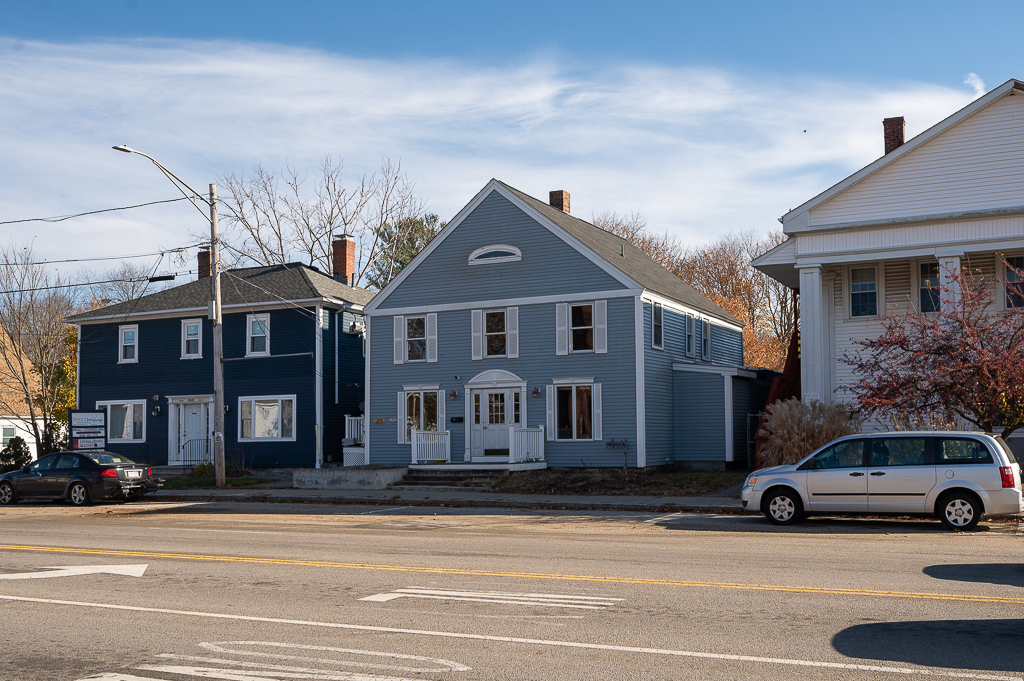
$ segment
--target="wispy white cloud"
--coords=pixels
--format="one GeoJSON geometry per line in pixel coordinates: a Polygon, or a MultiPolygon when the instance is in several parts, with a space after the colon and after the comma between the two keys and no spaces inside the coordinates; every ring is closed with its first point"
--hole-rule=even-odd
{"type": "Polygon", "coordinates": [[[973,89],[975,99],[980,97],[986,93],[987,89],[985,84],[981,77],[975,73],[971,72],[964,77],[963,83],[973,89]]]}
{"type": "MultiPolygon", "coordinates": [[[[586,217],[605,210],[642,211],[655,228],[668,230],[687,240],[703,240],[733,229],[777,227],[777,217],[882,154],[882,117],[905,115],[910,135],[923,130],[968,103],[972,97],[962,90],[922,83],[870,84],[751,75],[711,69],[632,64],[594,69],[543,58],[503,67],[478,66],[466,61],[372,61],[269,45],[220,42],[135,41],[86,44],[22,43],[19,50],[0,48],[0,220],[75,212],[174,196],[172,186],[142,159],[110,151],[112,144],[127,144],[156,156],[188,181],[203,188],[219,174],[247,172],[254,163],[312,169],[325,152],[344,159],[353,176],[373,169],[384,155],[400,159],[435,212],[449,218],[492,176],[539,197],[558,187],[572,192],[574,213],[586,217]]],[[[38,249],[50,257],[139,251],[185,243],[187,233],[202,228],[202,218],[184,203],[50,225],[7,228],[0,237],[37,236],[38,249]]]]}

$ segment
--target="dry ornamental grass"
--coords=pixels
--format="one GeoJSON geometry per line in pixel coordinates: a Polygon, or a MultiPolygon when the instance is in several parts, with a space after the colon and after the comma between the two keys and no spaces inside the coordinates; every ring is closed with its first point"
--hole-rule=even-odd
{"type": "Polygon", "coordinates": [[[826,405],[816,400],[802,401],[794,397],[788,400],[776,402],[768,407],[762,420],[761,434],[763,442],[759,455],[759,466],[764,467],[795,463],[816,449],[839,437],[860,432],[861,421],[858,415],[849,411],[848,406],[841,403],[826,405]]]}

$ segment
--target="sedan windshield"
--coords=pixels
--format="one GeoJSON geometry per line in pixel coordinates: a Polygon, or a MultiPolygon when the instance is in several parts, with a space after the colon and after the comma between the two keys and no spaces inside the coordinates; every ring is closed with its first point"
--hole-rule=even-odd
{"type": "Polygon", "coordinates": [[[123,456],[114,454],[105,453],[103,454],[96,453],[94,454],[87,454],[88,458],[98,464],[133,464],[135,462],[123,456]]]}

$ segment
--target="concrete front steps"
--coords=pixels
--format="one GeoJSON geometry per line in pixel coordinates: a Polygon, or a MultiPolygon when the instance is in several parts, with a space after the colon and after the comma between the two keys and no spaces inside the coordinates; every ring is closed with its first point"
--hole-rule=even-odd
{"type": "Polygon", "coordinates": [[[487,491],[496,482],[508,474],[508,470],[482,470],[478,469],[464,470],[410,469],[401,479],[389,485],[387,489],[392,490],[420,490],[435,489],[440,490],[449,489],[467,491],[487,491]]]}

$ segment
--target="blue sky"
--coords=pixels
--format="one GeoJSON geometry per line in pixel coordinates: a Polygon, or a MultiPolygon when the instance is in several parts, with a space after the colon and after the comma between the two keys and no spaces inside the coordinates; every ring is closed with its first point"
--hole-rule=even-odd
{"type": "MultiPolygon", "coordinates": [[[[352,178],[375,169],[383,156],[400,160],[431,209],[448,218],[493,176],[540,197],[556,187],[571,191],[574,213],[585,218],[603,211],[642,212],[653,226],[693,243],[731,230],[776,228],[775,218],[882,154],[881,118],[905,114],[910,135],[922,131],[1010,77],[1024,77],[1020,43],[1007,32],[1020,8],[1012,3],[806,2],[661,3],[183,2],[43,0],[3,4],[0,25],[0,220],[64,214],[173,197],[173,189],[141,159],[111,152],[110,145],[124,143],[152,154],[197,187],[228,173],[245,174],[256,164],[312,170],[325,152],[344,159],[352,178]]],[[[107,254],[181,245],[199,228],[193,209],[176,204],[60,223],[0,228],[0,239],[36,239],[36,249],[46,257],[107,254]]]]}

